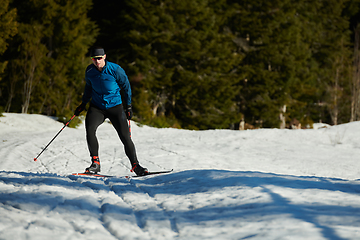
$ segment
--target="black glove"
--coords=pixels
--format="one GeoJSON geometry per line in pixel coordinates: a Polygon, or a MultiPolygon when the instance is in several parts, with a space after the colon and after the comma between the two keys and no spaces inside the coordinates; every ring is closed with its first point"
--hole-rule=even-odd
{"type": "Polygon", "coordinates": [[[79,116],[81,112],[85,109],[86,103],[81,103],[76,109],[74,113],[74,115],[79,116]]]}
{"type": "Polygon", "coordinates": [[[132,107],[133,106],[129,105],[125,107],[125,111],[127,119],[130,120],[132,119],[133,115],[132,107]]]}

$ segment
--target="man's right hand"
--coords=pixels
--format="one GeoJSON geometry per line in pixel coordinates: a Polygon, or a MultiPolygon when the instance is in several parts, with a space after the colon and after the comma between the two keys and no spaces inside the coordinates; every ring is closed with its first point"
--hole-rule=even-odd
{"type": "Polygon", "coordinates": [[[81,103],[76,109],[74,113],[74,115],[79,116],[81,112],[85,109],[86,104],[85,103],[81,103]]]}

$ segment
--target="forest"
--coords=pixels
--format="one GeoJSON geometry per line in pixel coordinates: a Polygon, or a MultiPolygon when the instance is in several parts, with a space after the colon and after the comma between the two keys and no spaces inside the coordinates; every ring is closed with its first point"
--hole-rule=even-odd
{"type": "Polygon", "coordinates": [[[3,0],[0,9],[0,112],[28,113],[55,116],[64,121],[70,118],[81,101],[85,83],[84,79],[86,66],[92,63],[89,52],[92,47],[101,46],[105,49],[108,61],[119,64],[127,73],[132,87],[132,103],[135,121],[155,127],[169,127],[198,130],[215,129],[233,129],[311,127],[313,123],[320,122],[335,125],[360,120],[360,0],[147,0],[26,0],[3,0]]]}

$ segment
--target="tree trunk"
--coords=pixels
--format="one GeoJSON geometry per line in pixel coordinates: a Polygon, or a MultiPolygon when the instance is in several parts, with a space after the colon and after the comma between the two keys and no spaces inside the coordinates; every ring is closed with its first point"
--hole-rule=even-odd
{"type": "Polygon", "coordinates": [[[279,115],[281,123],[280,125],[280,129],[285,129],[286,125],[286,120],[285,116],[286,110],[286,105],[284,105],[280,110],[280,117],[279,115]]]}

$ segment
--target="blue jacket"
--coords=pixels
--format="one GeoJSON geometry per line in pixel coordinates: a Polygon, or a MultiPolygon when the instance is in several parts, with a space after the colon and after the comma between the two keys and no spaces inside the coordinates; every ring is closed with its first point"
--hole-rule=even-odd
{"type": "Polygon", "coordinates": [[[97,68],[96,66],[92,64],[88,66],[86,70],[85,77],[86,83],[84,93],[82,98],[82,102],[86,104],[91,100],[91,103],[101,109],[108,109],[112,107],[116,106],[122,103],[120,92],[121,89],[124,90],[124,97],[125,105],[131,105],[131,89],[129,81],[127,76],[124,70],[118,65],[114,63],[106,61],[105,65],[101,72],[97,68]]]}

